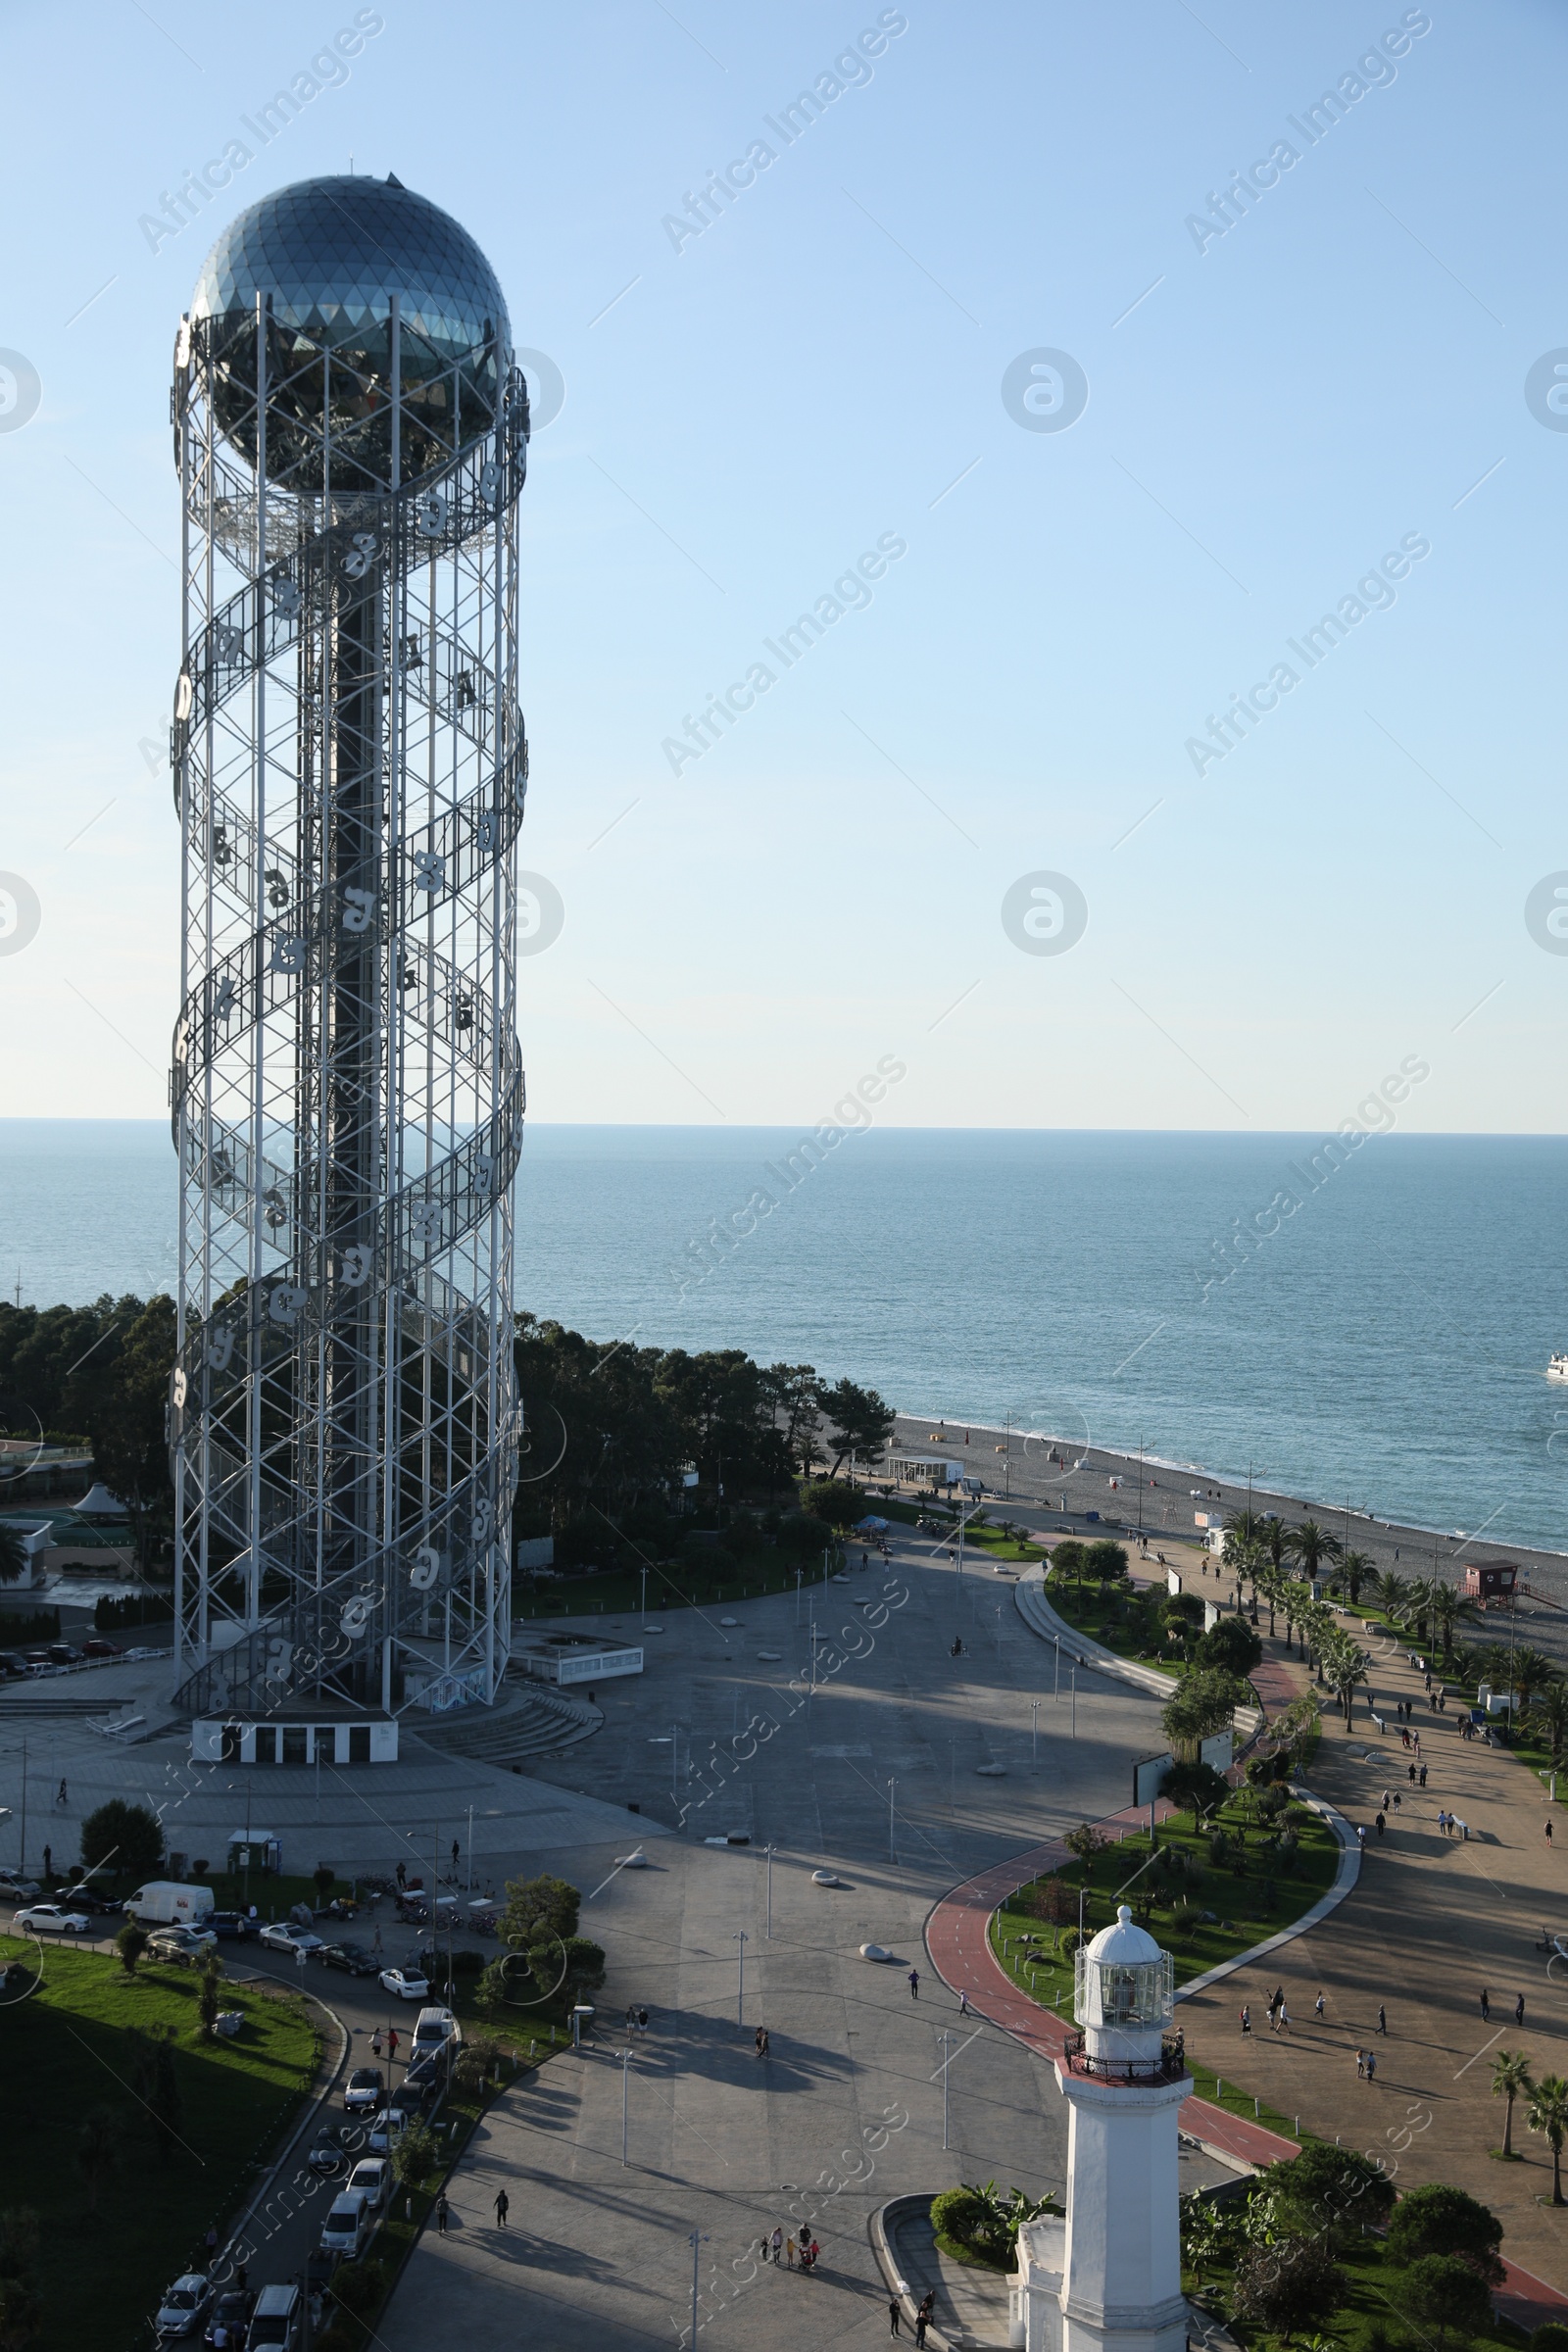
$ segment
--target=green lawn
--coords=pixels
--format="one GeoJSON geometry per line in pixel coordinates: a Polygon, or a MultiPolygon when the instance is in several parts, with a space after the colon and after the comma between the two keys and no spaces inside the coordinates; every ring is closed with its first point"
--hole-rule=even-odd
{"type": "MultiPolygon", "coordinates": [[[[164,2286],[201,2256],[201,2240],[210,2223],[223,2234],[257,2167],[269,2158],[314,2075],[318,2040],[301,2001],[230,1988],[223,2004],[245,2010],[247,2024],[236,2038],[205,2046],[195,2037],[197,1979],[187,1968],[154,1967],[129,1980],[115,1959],[49,1946],[38,1989],[22,1999],[8,1983],[4,2015],[4,2063],[11,2181],[4,2203],[32,2206],[39,2215],[43,2344],[91,2344],[102,2352],[145,2341],[145,2322],[164,2286]],[[128,2028],[173,2028],[181,2145],[161,2162],[151,2125],[130,2082],[133,2066],[128,2028]],[[107,2109],[121,2127],[117,2162],[94,2211],[75,2158],[83,2118],[94,2109],[107,2109]]],[[[0,1961],[36,1969],[39,1946],[0,1936],[0,1961]]]]}
{"type": "MultiPolygon", "coordinates": [[[[1196,1838],[1187,1814],[1161,1825],[1156,1839],[1162,1849],[1180,1849],[1200,1864],[1201,1879],[1183,1882],[1183,1889],[1215,1919],[1193,1926],[1179,1942],[1163,1898],[1156,1907],[1150,1928],[1173,1949],[1178,1985],[1232,1958],[1298,1920],[1334,1883],[1340,1848],[1329,1827],[1314,1814],[1301,1826],[1295,1873],[1267,1878],[1257,1853],[1264,1835],[1256,1819],[1254,1791],[1239,1790],[1216,1815],[1214,1826],[1244,1833],[1252,1860],[1247,1877],[1209,1864],[1207,1832],[1196,1838]]],[[[1013,1980],[1044,2006],[1071,2018],[1073,1962],[1055,1951],[1057,1932],[1040,1917],[1033,1906],[1044,1880],[1022,1886],[992,1917],[989,1932],[994,1952],[1013,1980]],[[1026,1948],[1019,1939],[1027,1934],[1037,1939],[1026,1948]]],[[[1146,1830],[1109,1848],[1097,1859],[1084,1909],[1086,1934],[1112,1923],[1119,1900],[1136,1900],[1157,1873],[1144,1870],[1151,1853],[1146,1830]]],[[[1066,1926],[1076,1925],[1081,1870],[1074,1862],[1058,1874],[1070,1896],[1071,1914],[1066,1926]]]]}

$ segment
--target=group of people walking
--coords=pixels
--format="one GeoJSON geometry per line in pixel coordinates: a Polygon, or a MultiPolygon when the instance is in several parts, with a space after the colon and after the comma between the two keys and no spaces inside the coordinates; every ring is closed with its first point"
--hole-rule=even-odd
{"type": "MultiPolygon", "coordinates": [[[[935,2289],[928,2291],[916,2309],[914,2327],[914,2342],[917,2347],[925,2347],[928,2328],[934,2317],[935,2289]]],[[[889,2302],[890,2333],[893,2337],[902,2337],[902,2306],[900,2298],[896,2295],[889,2302]]]]}
{"type": "Polygon", "coordinates": [[[820,2245],[808,2229],[803,2229],[799,2236],[785,2233],[780,2226],[775,2225],[769,2233],[765,2229],[760,2241],[760,2252],[763,2263],[770,2261],[776,2267],[785,2267],[807,2273],[814,2269],[820,2255],[820,2245]]]}

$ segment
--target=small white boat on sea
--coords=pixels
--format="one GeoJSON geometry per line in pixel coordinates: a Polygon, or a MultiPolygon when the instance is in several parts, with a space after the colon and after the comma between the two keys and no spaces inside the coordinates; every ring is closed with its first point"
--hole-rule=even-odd
{"type": "Polygon", "coordinates": [[[1547,1380],[1568,1384],[1568,1353],[1555,1353],[1549,1360],[1546,1372],[1547,1380]]]}

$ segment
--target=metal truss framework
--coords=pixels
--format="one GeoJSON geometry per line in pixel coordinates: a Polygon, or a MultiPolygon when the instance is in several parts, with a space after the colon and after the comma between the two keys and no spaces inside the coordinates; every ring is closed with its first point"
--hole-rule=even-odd
{"type": "Polygon", "coordinates": [[[514,1025],[514,852],[528,766],[516,687],[516,507],[527,461],[527,390],[514,369],[474,416],[472,368],[410,368],[392,297],[388,371],[277,328],[263,296],[253,317],[182,323],[172,405],[184,514],[184,634],[172,748],[182,835],[183,967],[171,1094],[182,1191],[179,1349],[170,1410],[176,1505],[175,1659],[178,1701],[199,1714],[277,1712],[334,1698],[378,1711],[494,1699],[507,1666],[510,1632],[510,1517],[517,1447],[512,1336],[512,1193],[524,1102],[514,1025]]]}

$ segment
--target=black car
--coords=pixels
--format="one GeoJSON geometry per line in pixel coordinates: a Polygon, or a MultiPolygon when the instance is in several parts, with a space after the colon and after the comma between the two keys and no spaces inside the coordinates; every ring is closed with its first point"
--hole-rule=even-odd
{"type": "Polygon", "coordinates": [[[219,2296],[214,2306],[204,2336],[205,2344],[214,2346],[217,2328],[221,2324],[226,2331],[225,2341],[232,2346],[238,2330],[242,2330],[248,2323],[257,2298],[254,2292],[228,2290],[219,2296]]]}
{"type": "Polygon", "coordinates": [[[244,1913],[237,1911],[222,1911],[215,1910],[206,1915],[204,1925],[220,1939],[243,1939],[254,1932],[252,1924],[244,1913]]]}
{"type": "Polygon", "coordinates": [[[122,1913],[122,1902],[83,1882],[68,1886],[62,1898],[67,1907],[96,1915],[118,1915],[122,1913]]]}
{"type": "Polygon", "coordinates": [[[19,1677],[24,1676],[26,1670],[24,1660],[19,1653],[8,1651],[0,1651],[0,1675],[19,1677]]]}
{"type": "Polygon", "coordinates": [[[322,1965],[337,1969],[356,1977],[371,1976],[378,1973],[382,1963],[363,1945],[350,1939],[322,1946],[315,1956],[322,1965]]]}
{"type": "Polygon", "coordinates": [[[62,1642],[48,1644],[46,1654],[49,1660],[58,1665],[71,1665],[81,1661],[82,1654],[80,1650],[70,1644],[62,1642]]]}

